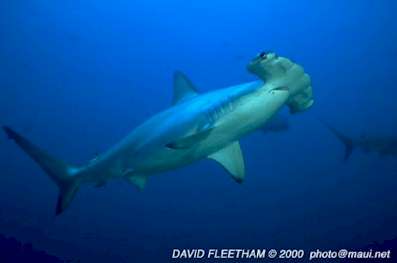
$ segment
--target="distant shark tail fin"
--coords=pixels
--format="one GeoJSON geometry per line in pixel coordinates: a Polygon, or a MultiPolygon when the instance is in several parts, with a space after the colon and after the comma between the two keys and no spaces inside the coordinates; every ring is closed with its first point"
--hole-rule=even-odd
{"type": "Polygon", "coordinates": [[[10,139],[14,140],[16,144],[38,164],[47,174],[58,187],[59,189],[59,195],[56,207],[56,215],[61,214],[69,205],[73,199],[79,188],[81,176],[78,176],[79,169],[68,165],[62,161],[54,158],[50,155],[8,127],[3,127],[4,131],[10,139]]]}
{"type": "Polygon", "coordinates": [[[345,147],[345,150],[344,161],[347,161],[351,155],[354,147],[353,140],[347,136],[343,134],[337,130],[326,123],[323,122],[323,123],[338,139],[342,142],[345,147]]]}

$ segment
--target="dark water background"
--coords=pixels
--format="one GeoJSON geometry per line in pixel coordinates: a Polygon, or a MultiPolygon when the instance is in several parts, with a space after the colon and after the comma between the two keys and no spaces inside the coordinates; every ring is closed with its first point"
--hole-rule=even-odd
{"type": "Polygon", "coordinates": [[[270,49],[303,65],[312,78],[316,105],[309,111],[291,118],[291,131],[278,134],[254,133],[240,141],[245,156],[247,177],[244,185],[237,185],[216,163],[206,160],[150,179],[144,192],[139,192],[126,182],[114,181],[100,189],[83,186],[69,209],[60,218],[54,216],[57,189],[38,167],[11,142],[0,136],[0,233],[17,238],[53,255],[69,259],[79,259],[83,262],[168,262],[172,248],[234,248],[328,248],[361,247],[397,237],[397,158],[355,152],[348,163],[342,163],[343,147],[316,118],[321,117],[349,135],[369,134],[382,136],[397,135],[397,42],[396,1],[256,1],[184,1],[180,0],[118,1],[0,1],[0,123],[9,125],[55,155],[75,164],[82,164],[115,143],[150,116],[169,106],[172,96],[171,75],[176,68],[185,71],[203,92],[256,79],[244,69],[248,61],[260,50],[270,49]]]}

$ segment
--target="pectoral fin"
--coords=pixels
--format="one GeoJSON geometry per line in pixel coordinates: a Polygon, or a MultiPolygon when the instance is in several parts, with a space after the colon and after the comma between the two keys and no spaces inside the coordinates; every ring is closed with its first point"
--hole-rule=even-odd
{"type": "Polygon", "coordinates": [[[238,140],[225,148],[207,157],[214,160],[224,167],[231,175],[236,182],[241,183],[243,182],[245,175],[244,160],[240,146],[238,140]]]}
{"type": "Polygon", "coordinates": [[[169,148],[174,149],[187,149],[193,147],[194,145],[208,137],[212,130],[213,129],[208,129],[194,134],[174,141],[167,144],[165,145],[169,148]]]}
{"type": "Polygon", "coordinates": [[[134,174],[136,175],[128,176],[127,179],[130,183],[134,185],[141,191],[144,189],[147,182],[148,175],[138,175],[134,174]]]}

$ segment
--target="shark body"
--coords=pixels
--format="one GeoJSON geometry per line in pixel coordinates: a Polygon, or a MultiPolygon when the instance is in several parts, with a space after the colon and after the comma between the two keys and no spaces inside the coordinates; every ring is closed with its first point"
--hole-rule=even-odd
{"type": "Polygon", "coordinates": [[[182,72],[176,72],[174,76],[174,93],[173,106],[157,114],[132,131],[128,136],[105,153],[98,156],[87,164],[80,167],[71,166],[53,157],[8,127],[4,127],[6,134],[18,144],[31,158],[35,160],[57,185],[60,191],[55,214],[61,214],[68,206],[82,183],[87,183],[102,186],[109,180],[116,178],[124,178],[142,190],[146,183],[148,176],[177,168],[207,157],[216,161],[224,167],[237,182],[241,183],[245,176],[244,161],[238,140],[243,136],[261,127],[273,117],[283,105],[289,106],[291,112],[302,111],[310,107],[313,102],[310,79],[300,66],[293,63],[285,58],[280,58],[273,53],[262,53],[249,64],[248,69],[259,76],[262,80],[238,85],[214,91],[204,94],[199,94],[190,80],[182,72]]]}

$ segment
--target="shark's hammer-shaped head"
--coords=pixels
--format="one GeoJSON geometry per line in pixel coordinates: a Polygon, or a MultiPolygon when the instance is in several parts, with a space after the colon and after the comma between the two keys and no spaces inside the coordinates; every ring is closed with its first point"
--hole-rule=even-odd
{"type": "Polygon", "coordinates": [[[275,53],[271,52],[263,51],[251,60],[247,66],[248,71],[249,71],[265,81],[267,81],[272,78],[276,77],[278,75],[282,74],[281,69],[282,71],[281,66],[277,61],[278,57],[275,53]]]}
{"type": "Polygon", "coordinates": [[[284,57],[280,57],[276,54],[272,52],[260,52],[255,58],[251,60],[247,66],[248,71],[256,75],[265,82],[268,87],[272,89],[283,89],[288,90],[290,94],[286,104],[288,105],[291,113],[299,112],[307,109],[313,105],[313,97],[312,93],[311,80],[309,75],[305,73],[303,68],[299,65],[284,57]]]}

